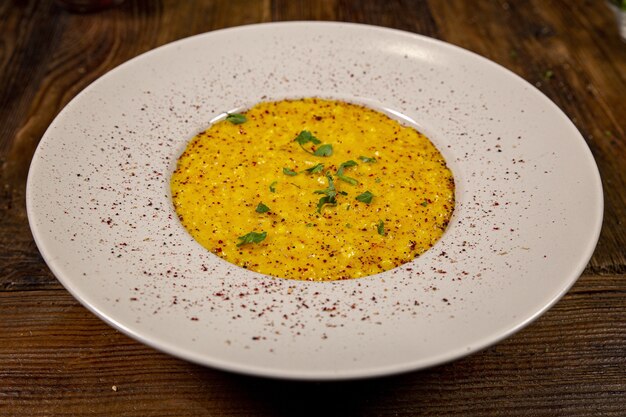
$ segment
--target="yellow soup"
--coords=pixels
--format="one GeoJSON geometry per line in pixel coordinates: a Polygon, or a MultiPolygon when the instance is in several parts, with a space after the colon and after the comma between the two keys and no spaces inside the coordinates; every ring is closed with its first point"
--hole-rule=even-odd
{"type": "Polygon", "coordinates": [[[199,243],[216,255],[241,267],[277,277],[315,281],[357,278],[385,271],[412,260],[430,248],[442,235],[451,217],[454,206],[454,179],[441,154],[425,136],[372,109],[346,102],[309,98],[260,103],[242,114],[232,114],[192,139],[181,156],[171,180],[173,203],[181,223],[199,243]]]}

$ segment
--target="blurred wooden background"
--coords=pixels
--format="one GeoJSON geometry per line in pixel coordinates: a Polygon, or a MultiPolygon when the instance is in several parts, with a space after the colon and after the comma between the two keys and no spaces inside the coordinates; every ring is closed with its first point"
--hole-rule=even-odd
{"type": "Polygon", "coordinates": [[[354,0],[126,0],[121,6],[90,14],[70,14],[51,0],[4,0],[0,2],[0,416],[35,416],[42,415],[151,416],[223,415],[260,416],[318,414],[322,415],[581,416],[626,416],[626,235],[623,222],[626,217],[626,43],[620,39],[613,14],[603,1],[571,0],[445,0],[414,1],[354,0]],[[605,193],[605,221],[597,250],[580,280],[556,306],[525,330],[481,353],[433,369],[382,379],[332,383],[298,383],[245,377],[196,366],[155,351],[115,331],[79,305],[49,272],[32,239],[26,216],[24,197],[29,162],[43,132],[62,108],[87,85],[116,66],[150,49],[188,36],[230,26],[282,20],[338,20],[392,27],[433,37],[470,49],[519,74],[549,96],[573,121],[588,142],[601,171],[605,193]]]}

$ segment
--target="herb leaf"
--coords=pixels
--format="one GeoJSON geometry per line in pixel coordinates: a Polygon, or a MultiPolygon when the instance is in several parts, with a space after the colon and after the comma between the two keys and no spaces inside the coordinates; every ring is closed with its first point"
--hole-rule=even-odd
{"type": "Polygon", "coordinates": [[[277,181],[272,182],[269,186],[269,188],[270,192],[274,193],[276,192],[276,188],[275,187],[277,183],[277,181]]]}
{"type": "Polygon", "coordinates": [[[379,222],[377,225],[377,231],[379,235],[383,236],[387,235],[386,234],[384,226],[384,222],[381,220],[379,220],[379,222]]]}
{"type": "Polygon", "coordinates": [[[364,203],[369,204],[372,202],[372,198],[375,196],[369,191],[367,191],[357,196],[356,199],[357,200],[364,203]]]}
{"type": "Polygon", "coordinates": [[[340,171],[344,169],[345,168],[353,167],[359,165],[353,160],[348,160],[340,165],[339,169],[340,171]]]}
{"type": "Polygon", "coordinates": [[[350,183],[351,185],[355,185],[359,183],[358,182],[356,179],[339,174],[337,174],[337,178],[341,180],[350,183]]]}
{"type": "Polygon", "coordinates": [[[261,202],[257,205],[257,206],[255,210],[258,213],[265,213],[270,211],[270,208],[261,202]]]}
{"type": "Polygon", "coordinates": [[[246,244],[253,243],[259,243],[263,241],[266,237],[268,233],[264,231],[259,233],[257,232],[251,232],[245,235],[237,237],[240,241],[237,245],[237,247],[239,247],[246,244]]]}
{"type": "Polygon", "coordinates": [[[316,156],[320,156],[324,157],[331,156],[333,153],[333,149],[331,144],[324,144],[317,148],[313,154],[316,156]]]}
{"type": "Polygon", "coordinates": [[[310,142],[317,146],[322,142],[317,138],[308,130],[302,130],[294,140],[299,144],[304,151],[313,155],[318,156],[330,156],[333,152],[332,145],[328,144],[322,144],[319,148],[312,152],[304,147],[304,145],[310,142]]]}
{"type": "Polygon", "coordinates": [[[336,199],[333,197],[325,196],[319,199],[317,206],[317,212],[320,213],[323,207],[328,204],[329,205],[334,206],[338,203],[336,203],[336,199]]]}
{"type": "Polygon", "coordinates": [[[351,160],[341,163],[337,171],[338,176],[339,175],[343,174],[344,169],[346,168],[353,167],[358,165],[355,161],[351,160]]]}
{"type": "Polygon", "coordinates": [[[285,175],[292,176],[296,176],[297,174],[298,173],[294,171],[289,168],[285,167],[283,168],[283,172],[285,175]]]}
{"type": "Polygon", "coordinates": [[[244,124],[247,120],[246,116],[242,114],[236,113],[228,113],[226,119],[226,120],[235,125],[244,124]]]}
{"type": "Polygon", "coordinates": [[[322,171],[324,168],[324,164],[320,163],[318,163],[318,164],[310,168],[304,170],[304,171],[312,174],[322,172],[322,171]]]}
{"type": "Polygon", "coordinates": [[[335,188],[333,179],[331,174],[327,172],[326,174],[329,184],[328,188],[324,190],[317,190],[313,192],[316,194],[325,194],[328,196],[336,197],[337,192],[335,188]]]}
{"type": "Polygon", "coordinates": [[[359,155],[358,159],[365,163],[375,163],[376,161],[376,159],[372,157],[360,156],[359,155]]]}
{"type": "Polygon", "coordinates": [[[424,201],[420,203],[421,206],[426,207],[428,204],[428,202],[425,198],[424,201]]]}
{"type": "Polygon", "coordinates": [[[301,146],[309,142],[311,142],[314,144],[319,144],[322,142],[314,136],[310,131],[304,130],[299,133],[299,134],[294,140],[300,144],[301,146]]]}
{"type": "MultiPolygon", "coordinates": [[[[333,179],[330,173],[326,172],[326,176],[328,180],[329,184],[328,188],[324,190],[318,190],[314,191],[314,194],[325,194],[325,196],[320,199],[317,206],[317,212],[320,213],[323,207],[328,204],[334,206],[337,204],[336,197],[338,193],[334,185],[333,179]]],[[[348,193],[342,192],[338,192],[343,195],[348,193]]]]}
{"type": "Polygon", "coordinates": [[[338,169],[336,174],[339,179],[346,182],[350,183],[351,185],[355,185],[359,182],[356,179],[349,177],[343,175],[344,169],[358,165],[355,161],[351,160],[341,163],[338,169]]]}

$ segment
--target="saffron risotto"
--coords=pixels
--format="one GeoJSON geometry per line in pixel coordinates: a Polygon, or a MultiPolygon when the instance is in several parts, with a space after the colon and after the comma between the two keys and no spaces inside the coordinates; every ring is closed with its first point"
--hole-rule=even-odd
{"type": "Polygon", "coordinates": [[[243,113],[231,114],[194,137],[180,157],[171,179],[173,204],[181,223],[202,246],[227,261],[247,269],[276,277],[301,280],[322,281],[364,277],[385,271],[410,261],[429,249],[442,235],[452,215],[454,207],[454,179],[442,155],[427,137],[377,111],[358,105],[340,101],[308,98],[259,103],[243,113]]]}

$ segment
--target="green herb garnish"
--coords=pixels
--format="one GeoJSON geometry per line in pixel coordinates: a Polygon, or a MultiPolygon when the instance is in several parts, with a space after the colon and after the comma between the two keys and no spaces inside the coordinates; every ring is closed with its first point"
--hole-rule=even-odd
{"type": "Polygon", "coordinates": [[[322,142],[317,138],[308,130],[302,130],[294,140],[299,144],[304,151],[315,156],[330,156],[333,152],[332,145],[328,144],[323,144],[313,152],[305,148],[304,145],[310,142],[317,146],[322,142]]]}
{"type": "Polygon", "coordinates": [[[339,179],[346,182],[350,183],[351,185],[355,185],[359,183],[356,179],[343,175],[344,169],[358,165],[355,161],[351,160],[350,160],[341,164],[338,169],[336,174],[339,179]]]}
{"type": "Polygon", "coordinates": [[[241,241],[237,244],[237,247],[239,247],[246,244],[253,243],[259,243],[263,241],[266,237],[268,233],[264,231],[259,233],[257,232],[251,232],[245,235],[239,237],[237,238],[241,241]]]}
{"type": "Polygon", "coordinates": [[[321,173],[324,168],[324,164],[318,163],[318,164],[310,168],[304,170],[305,172],[313,174],[316,173],[321,173]]]}
{"type": "Polygon", "coordinates": [[[330,156],[333,154],[333,149],[331,144],[324,144],[317,148],[313,154],[312,155],[325,157],[330,156]]]}
{"type": "Polygon", "coordinates": [[[269,186],[269,190],[273,193],[277,192],[275,187],[277,183],[277,181],[272,182],[269,186]]]}
{"type": "Polygon", "coordinates": [[[285,175],[292,176],[296,176],[297,174],[298,173],[294,171],[289,168],[285,167],[283,168],[283,172],[285,175]]]}
{"type": "Polygon", "coordinates": [[[323,207],[328,204],[328,205],[335,206],[336,204],[336,199],[333,197],[326,196],[319,199],[317,206],[317,212],[320,213],[323,207]]]}
{"type": "Polygon", "coordinates": [[[313,155],[313,153],[309,150],[304,147],[304,145],[310,142],[316,145],[321,143],[321,141],[314,136],[310,131],[304,130],[302,130],[294,140],[295,141],[299,144],[302,149],[308,153],[313,155]]]}
{"type": "Polygon", "coordinates": [[[270,208],[261,202],[257,205],[257,206],[255,210],[258,213],[266,213],[270,211],[270,208]]]}
{"type": "Polygon", "coordinates": [[[359,155],[358,159],[365,163],[375,163],[376,161],[376,159],[372,157],[360,156],[359,155]]]}
{"type": "Polygon", "coordinates": [[[310,131],[304,130],[303,129],[294,140],[300,144],[302,147],[305,143],[311,142],[314,144],[319,144],[322,142],[314,136],[310,131]]]}
{"type": "Polygon", "coordinates": [[[235,125],[244,124],[247,120],[246,116],[242,114],[236,113],[227,113],[227,115],[226,120],[235,125]]]}
{"type": "Polygon", "coordinates": [[[341,163],[337,172],[340,174],[344,172],[343,171],[345,168],[357,166],[358,165],[355,161],[351,160],[341,163]]]}
{"type": "Polygon", "coordinates": [[[425,200],[421,203],[420,204],[421,206],[426,207],[428,205],[428,201],[426,200],[425,200]]]}
{"type": "Polygon", "coordinates": [[[386,234],[384,226],[384,222],[381,220],[379,220],[379,222],[377,225],[377,231],[379,235],[383,236],[387,235],[386,234]]]}
{"type": "Polygon", "coordinates": [[[325,196],[320,199],[317,206],[317,212],[321,213],[322,208],[327,205],[335,206],[337,203],[336,198],[337,194],[347,195],[347,193],[342,191],[337,191],[334,185],[333,179],[330,173],[327,172],[326,174],[329,184],[328,188],[324,190],[317,190],[313,192],[316,194],[324,194],[325,196]]]}
{"type": "Polygon", "coordinates": [[[343,181],[346,182],[351,183],[349,184],[354,185],[358,184],[358,181],[353,178],[338,174],[337,177],[338,178],[343,181]]]}
{"type": "Polygon", "coordinates": [[[369,204],[372,202],[372,198],[375,196],[369,191],[367,191],[361,194],[356,197],[356,200],[369,204]]]}

